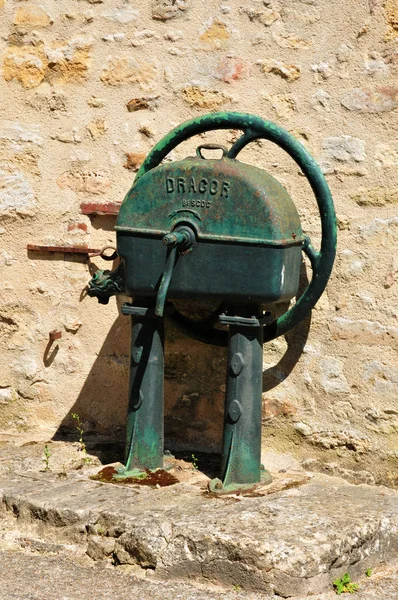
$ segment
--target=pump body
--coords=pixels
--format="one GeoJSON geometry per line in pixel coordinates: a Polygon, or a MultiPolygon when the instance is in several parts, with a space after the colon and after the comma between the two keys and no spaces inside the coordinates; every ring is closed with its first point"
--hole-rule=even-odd
{"type": "Polygon", "coordinates": [[[117,477],[130,476],[134,471],[161,468],[163,463],[163,423],[164,315],[169,316],[184,331],[201,341],[228,346],[228,360],[221,476],[209,485],[214,494],[254,485],[269,477],[261,467],[261,410],[263,342],[283,334],[301,320],[315,304],[322,293],[330,274],[335,254],[336,228],[333,204],[328,186],[318,166],[305,149],[285,131],[274,124],[251,115],[235,113],[214,113],[184,123],[159,142],[145,160],[121,206],[116,225],[117,249],[120,260],[116,270],[96,273],[88,286],[88,293],[104,304],[115,292],[134,297],[134,302],[123,304],[122,313],[132,315],[132,333],[126,451],[126,464],[117,477]],[[322,245],[318,253],[303,233],[297,209],[284,187],[263,169],[237,161],[236,156],[245,145],[258,138],[265,138],[284,148],[299,165],[310,182],[319,206],[322,226],[322,245]],[[162,162],[169,152],[188,137],[213,129],[241,128],[243,134],[228,151],[222,146],[202,145],[197,148],[196,156],[173,162],[162,162]],[[272,321],[264,309],[293,298],[297,294],[303,252],[308,256],[313,270],[311,281],[304,293],[286,313],[272,321]],[[180,313],[173,305],[173,299],[216,300],[221,306],[209,317],[198,321],[180,313]],[[204,158],[203,150],[222,151],[222,158],[204,158]]]}
{"type": "Polygon", "coordinates": [[[168,298],[200,298],[242,302],[273,303],[289,300],[297,293],[301,259],[301,250],[304,238],[296,208],[286,191],[277,180],[259,168],[226,157],[216,160],[199,156],[176,162],[163,164],[151,170],[140,178],[127,195],[121,207],[116,226],[118,251],[125,267],[125,288],[128,295],[155,296],[165,265],[165,249],[159,242],[166,234],[183,226],[191,228],[195,237],[194,244],[182,254],[175,265],[168,292],[168,298]]]}

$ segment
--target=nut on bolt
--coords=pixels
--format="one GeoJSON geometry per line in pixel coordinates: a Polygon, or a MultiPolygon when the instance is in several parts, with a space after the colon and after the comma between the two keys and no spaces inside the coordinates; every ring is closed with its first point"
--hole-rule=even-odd
{"type": "Polygon", "coordinates": [[[174,230],[164,235],[162,239],[163,244],[169,247],[174,247],[178,245],[181,249],[185,250],[192,247],[195,241],[195,235],[194,230],[187,226],[181,226],[174,230]]]}

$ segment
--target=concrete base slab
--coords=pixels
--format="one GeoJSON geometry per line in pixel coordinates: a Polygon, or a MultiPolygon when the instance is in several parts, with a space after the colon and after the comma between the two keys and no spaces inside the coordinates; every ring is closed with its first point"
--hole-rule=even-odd
{"type": "Polygon", "coordinates": [[[339,479],[319,474],[305,480],[302,474],[279,474],[279,483],[284,479],[297,482],[295,486],[281,485],[265,495],[213,497],[206,492],[207,477],[191,468],[191,477],[183,476],[184,481],[164,488],[152,488],[136,485],[115,485],[90,480],[89,475],[99,470],[99,466],[67,472],[29,472],[4,474],[0,482],[1,509],[3,517],[12,515],[21,531],[25,528],[31,536],[54,543],[77,544],[94,560],[111,562],[118,565],[131,565],[151,572],[152,578],[194,580],[259,592],[270,596],[295,597],[331,591],[333,580],[349,572],[353,580],[364,577],[366,569],[396,558],[398,546],[398,492],[386,488],[351,484],[339,479]]]}

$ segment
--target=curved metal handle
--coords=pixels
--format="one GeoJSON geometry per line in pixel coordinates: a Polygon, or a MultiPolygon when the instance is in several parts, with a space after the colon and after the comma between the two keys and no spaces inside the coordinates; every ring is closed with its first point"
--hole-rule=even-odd
{"type": "Polygon", "coordinates": [[[264,340],[269,341],[285,333],[301,321],[314,306],[324,291],[331,272],[336,252],[337,232],[336,220],[333,202],[328,185],[317,163],[304,147],[284,129],[271,122],[250,114],[221,112],[206,115],[187,121],[170,132],[159,142],[147,156],[137,174],[136,180],[155,167],[180,143],[193,136],[210,130],[221,129],[240,129],[245,132],[230,149],[227,158],[234,158],[251,141],[261,138],[269,140],[284,149],[297,163],[309,181],[317,202],[320,214],[322,230],[322,239],[320,251],[313,249],[308,238],[303,245],[303,250],[310,260],[313,271],[311,281],[294,306],[274,321],[264,327],[264,340]]]}
{"type": "Polygon", "coordinates": [[[201,158],[205,160],[206,160],[202,153],[203,148],[204,149],[211,150],[221,150],[222,152],[222,158],[227,157],[228,155],[228,150],[223,146],[218,144],[206,143],[208,144],[203,144],[199,145],[196,149],[196,155],[201,158]]]}

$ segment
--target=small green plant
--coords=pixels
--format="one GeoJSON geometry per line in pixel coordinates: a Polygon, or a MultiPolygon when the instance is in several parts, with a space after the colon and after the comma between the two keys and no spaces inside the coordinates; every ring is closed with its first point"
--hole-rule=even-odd
{"type": "Polygon", "coordinates": [[[76,428],[79,434],[79,449],[84,455],[81,461],[83,466],[89,466],[92,462],[92,458],[87,455],[87,451],[86,446],[84,439],[84,427],[79,415],[76,413],[71,413],[72,418],[74,419],[76,424],[76,428]]]}
{"type": "Polygon", "coordinates": [[[44,469],[45,471],[49,471],[50,469],[49,462],[51,455],[51,453],[48,444],[45,444],[43,452],[44,456],[43,459],[44,465],[45,463],[44,469]]]}
{"type": "Polygon", "coordinates": [[[372,575],[372,570],[373,569],[369,568],[365,571],[365,575],[368,577],[371,577],[372,575]]]}
{"type": "Polygon", "coordinates": [[[197,470],[199,469],[198,460],[194,454],[191,455],[192,460],[192,464],[194,469],[197,470]]]}
{"type": "Polygon", "coordinates": [[[239,584],[235,584],[234,586],[233,584],[233,591],[237,593],[239,593],[241,590],[241,586],[239,584]]]}
{"type": "Polygon", "coordinates": [[[358,584],[351,583],[350,575],[346,572],[341,579],[336,579],[333,583],[333,587],[335,588],[335,592],[339,595],[343,593],[352,593],[357,592],[359,588],[358,584]]]}
{"type": "Polygon", "coordinates": [[[84,440],[84,427],[79,415],[76,413],[71,413],[72,418],[74,419],[76,424],[76,428],[79,434],[79,439],[80,449],[82,452],[86,452],[86,446],[84,440]]]}

